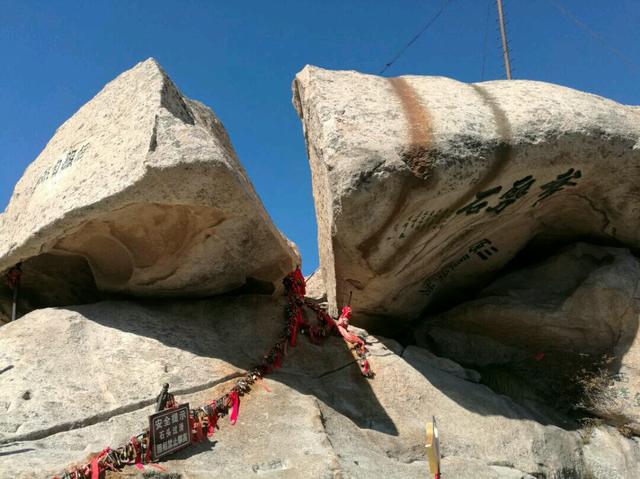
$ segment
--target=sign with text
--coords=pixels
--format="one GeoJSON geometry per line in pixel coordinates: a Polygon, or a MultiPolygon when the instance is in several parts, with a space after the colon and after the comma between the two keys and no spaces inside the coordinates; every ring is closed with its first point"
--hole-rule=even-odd
{"type": "Polygon", "coordinates": [[[152,450],[152,459],[155,460],[166,455],[170,454],[191,444],[191,429],[189,423],[190,412],[188,403],[173,408],[164,410],[153,414],[149,416],[149,437],[151,438],[152,450]]]}

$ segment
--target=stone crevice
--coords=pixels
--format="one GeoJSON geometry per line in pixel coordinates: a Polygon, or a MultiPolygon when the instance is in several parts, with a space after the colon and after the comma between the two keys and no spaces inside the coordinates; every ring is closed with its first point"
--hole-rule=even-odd
{"type": "Polygon", "coordinates": [[[337,451],[332,440],[331,435],[326,426],[327,420],[323,413],[321,405],[319,400],[314,398],[314,405],[317,411],[320,424],[322,429],[321,433],[324,435],[333,454],[333,461],[329,461],[333,463],[330,468],[335,477],[342,477],[344,472],[340,466],[340,456],[337,451]]]}
{"type": "Polygon", "coordinates": [[[583,194],[573,192],[571,195],[582,199],[587,202],[592,210],[602,216],[603,221],[604,223],[600,231],[604,234],[608,234],[606,231],[607,227],[611,224],[611,222],[606,211],[596,206],[593,201],[587,196],[583,194]]]}
{"type": "MultiPolygon", "coordinates": [[[[14,435],[0,440],[0,444],[11,443],[21,441],[30,441],[44,439],[50,436],[60,433],[83,428],[107,421],[115,417],[142,409],[148,407],[156,402],[156,398],[152,398],[124,405],[114,409],[96,414],[83,419],[61,423],[48,428],[32,431],[27,433],[14,435]]],[[[177,396],[197,393],[232,380],[237,378],[243,376],[243,373],[237,372],[216,380],[213,380],[203,384],[185,388],[172,390],[171,393],[177,396]]]]}

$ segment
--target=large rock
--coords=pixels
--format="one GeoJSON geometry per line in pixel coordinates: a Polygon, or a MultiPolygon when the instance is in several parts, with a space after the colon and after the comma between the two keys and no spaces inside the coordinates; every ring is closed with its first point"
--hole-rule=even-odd
{"type": "Polygon", "coordinates": [[[450,300],[462,290],[483,284],[533,238],[542,244],[584,236],[619,242],[628,246],[640,246],[638,190],[640,166],[640,109],[560,86],[532,81],[494,81],[469,85],[443,77],[416,77],[383,78],[350,71],[329,71],[307,65],[296,77],[293,86],[293,102],[302,120],[312,174],[321,264],[330,306],[345,305],[351,293],[356,318],[392,316],[398,319],[413,319],[425,308],[450,300]]]}
{"type": "Polygon", "coordinates": [[[223,126],[211,110],[199,102],[184,98],[154,59],[148,59],[116,78],[61,126],[18,183],[5,213],[0,218],[0,272],[22,261],[23,275],[22,288],[23,308],[88,302],[107,293],[134,295],[210,295],[245,287],[258,291],[272,292],[299,260],[294,246],[281,235],[270,219],[235,154],[223,126]]]}
{"type": "MultiPolygon", "coordinates": [[[[560,478],[589,477],[590,465],[609,460],[607,471],[617,471],[623,478],[632,478],[640,464],[640,445],[606,428],[599,432],[588,455],[581,434],[550,425],[514,402],[468,379],[474,375],[415,346],[404,349],[395,342],[367,336],[375,379],[364,380],[340,337],[332,337],[318,347],[301,338],[285,359],[284,367],[264,381],[270,392],[257,385],[241,402],[238,424],[231,426],[225,418],[211,440],[181,451],[162,463],[170,477],[203,478],[224,475],[244,478],[266,473],[279,477],[358,477],[422,478],[427,475],[424,447],[424,423],[435,414],[441,431],[444,473],[459,479],[498,479],[539,477],[560,478]]],[[[228,390],[236,376],[253,364],[281,332],[284,301],[277,298],[249,295],[188,302],[141,304],[130,302],[105,302],[66,309],[38,310],[3,328],[0,341],[0,402],[3,406],[0,447],[0,478],[50,477],[70,464],[86,461],[90,454],[122,443],[144,428],[161,384],[168,381],[180,400],[198,406],[228,390]],[[34,341],[34,333],[53,340],[34,341]]],[[[141,476],[132,466],[114,477],[141,476]]],[[[594,478],[612,477],[599,472],[594,478]]]]}
{"type": "MultiPolygon", "coordinates": [[[[640,435],[640,335],[638,331],[640,315],[640,263],[627,249],[595,246],[579,242],[546,259],[506,274],[482,290],[475,298],[434,317],[428,317],[415,329],[414,336],[419,345],[436,345],[439,351],[456,361],[477,367],[488,367],[507,364],[535,362],[532,358],[538,354],[541,366],[548,362],[553,363],[553,370],[560,371],[565,367],[578,368],[573,372],[586,388],[578,399],[593,413],[619,426],[625,425],[640,435]],[[598,364],[598,370],[580,377],[580,369],[590,364],[598,364]],[[611,357],[604,365],[601,359],[605,356],[611,357]]],[[[553,371],[545,371],[541,376],[542,382],[553,376],[553,371]]],[[[570,374],[565,374],[565,380],[571,380],[570,374]]]]}

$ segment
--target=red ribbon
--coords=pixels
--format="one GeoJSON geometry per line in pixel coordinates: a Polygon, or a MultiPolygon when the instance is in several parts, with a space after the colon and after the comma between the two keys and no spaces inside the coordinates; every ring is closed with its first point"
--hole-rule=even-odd
{"type": "Polygon", "coordinates": [[[196,442],[200,442],[204,440],[204,435],[202,421],[200,415],[197,413],[194,414],[195,418],[196,438],[196,442]]]}
{"type": "MultiPolygon", "coordinates": [[[[342,310],[340,317],[335,323],[339,332],[346,342],[354,344],[356,350],[361,357],[366,355],[367,349],[366,351],[365,341],[360,337],[348,331],[349,321],[352,311],[350,306],[345,306],[342,310]]],[[[367,377],[372,377],[373,375],[370,368],[370,365],[367,359],[361,358],[362,362],[358,364],[363,375],[367,377]]]]}
{"type": "Polygon", "coordinates": [[[91,462],[91,479],[99,479],[100,471],[101,473],[99,462],[100,458],[101,459],[108,454],[111,449],[110,448],[106,448],[98,455],[93,458],[91,462]]]}
{"type": "Polygon", "coordinates": [[[137,437],[132,437],[130,441],[134,449],[135,457],[135,467],[139,469],[140,470],[144,470],[142,463],[141,451],[141,447],[136,438],[137,437]]]}
{"type": "Polygon", "coordinates": [[[293,273],[292,292],[296,295],[300,297],[304,297],[306,293],[305,280],[303,275],[299,266],[298,265],[293,273]]]}
{"type": "Polygon", "coordinates": [[[327,312],[322,311],[321,316],[327,325],[329,325],[330,329],[334,327],[335,327],[335,323],[329,314],[325,313],[327,312]]]}
{"type": "Polygon", "coordinates": [[[232,410],[230,416],[230,421],[232,425],[235,425],[238,417],[239,411],[239,397],[237,392],[236,391],[232,391],[229,393],[229,397],[231,401],[232,405],[232,410]]]}
{"type": "Polygon", "coordinates": [[[292,328],[292,331],[290,339],[290,345],[294,347],[296,343],[297,331],[300,325],[303,325],[302,312],[300,308],[301,307],[296,306],[295,319],[295,321],[292,328]]]}
{"type": "Polygon", "coordinates": [[[147,445],[145,457],[145,461],[146,463],[150,463],[151,461],[151,451],[152,453],[151,440],[149,436],[147,439],[147,445]]]}
{"type": "Polygon", "coordinates": [[[296,309],[293,313],[295,317],[292,326],[289,342],[291,346],[295,346],[297,337],[298,328],[304,324],[301,308],[296,299],[297,298],[303,301],[306,292],[305,279],[298,265],[295,270],[288,275],[289,279],[289,289],[288,293],[290,297],[290,304],[296,309]]]}
{"type": "Polygon", "coordinates": [[[338,330],[345,340],[353,344],[360,345],[364,345],[364,341],[356,335],[349,332],[348,333],[349,321],[352,311],[350,306],[345,306],[342,310],[341,314],[337,322],[337,326],[338,330]]]}
{"type": "Polygon", "coordinates": [[[197,424],[194,415],[190,414],[189,417],[189,426],[192,432],[193,432],[192,437],[192,443],[196,443],[199,442],[199,436],[197,428],[197,424]]]}

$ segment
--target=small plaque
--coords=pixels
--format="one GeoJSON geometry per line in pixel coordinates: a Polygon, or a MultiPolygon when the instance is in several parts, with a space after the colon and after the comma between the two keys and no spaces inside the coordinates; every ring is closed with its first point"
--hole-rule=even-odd
{"type": "Polygon", "coordinates": [[[188,402],[173,408],[164,410],[153,414],[149,416],[149,437],[151,438],[152,450],[152,459],[154,460],[170,454],[191,444],[191,429],[189,423],[190,410],[188,402]]]}

